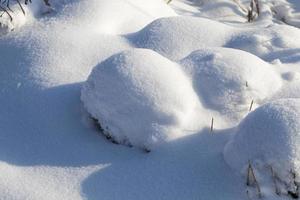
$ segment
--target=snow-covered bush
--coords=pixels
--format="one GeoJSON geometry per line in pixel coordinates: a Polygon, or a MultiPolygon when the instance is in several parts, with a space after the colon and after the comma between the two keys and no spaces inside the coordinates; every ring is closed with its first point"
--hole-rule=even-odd
{"type": "Polygon", "coordinates": [[[140,31],[129,36],[128,38],[136,47],[152,49],[170,59],[175,60],[179,60],[186,56],[193,51],[207,46],[214,47],[219,47],[225,45],[230,38],[234,29],[229,26],[219,22],[204,18],[180,16],[181,17],[175,17],[161,18],[154,21],[148,25],[140,31]]]}
{"type": "Polygon", "coordinates": [[[271,187],[275,186],[278,193],[296,193],[299,188],[298,181],[299,181],[300,159],[300,99],[283,99],[268,103],[260,107],[246,117],[237,128],[236,132],[232,139],[226,146],[224,152],[225,159],[231,167],[246,174],[246,169],[249,163],[251,163],[257,174],[258,181],[265,187],[271,187]],[[268,183],[267,179],[271,179],[271,183],[268,183]]]}
{"type": "Polygon", "coordinates": [[[194,87],[203,104],[210,109],[218,111],[226,118],[238,122],[248,112],[250,104],[252,100],[258,104],[278,90],[281,86],[282,82],[280,77],[273,69],[270,65],[252,54],[238,50],[226,48],[215,48],[211,49],[204,49],[196,51],[192,53],[181,61],[181,65],[184,66],[185,71],[192,77],[194,87]]]}
{"type": "Polygon", "coordinates": [[[152,50],[142,49],[135,49],[130,51],[125,51],[118,54],[114,55],[94,68],[88,79],[84,84],[81,93],[81,98],[85,107],[92,117],[98,120],[106,135],[113,138],[117,142],[125,144],[129,144],[147,149],[151,149],[152,145],[184,134],[184,130],[192,127],[195,123],[197,127],[205,126],[201,120],[195,121],[195,115],[202,112],[201,105],[189,79],[179,65],[170,61],[152,50]]]}

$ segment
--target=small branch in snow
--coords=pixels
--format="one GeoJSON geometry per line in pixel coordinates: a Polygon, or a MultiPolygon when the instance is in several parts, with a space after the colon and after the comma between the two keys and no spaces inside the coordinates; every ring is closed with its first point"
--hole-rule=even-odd
{"type": "Polygon", "coordinates": [[[20,0],[16,0],[18,4],[21,9],[23,14],[25,15],[25,10],[24,9],[19,1],[20,0]]]}
{"type": "Polygon", "coordinates": [[[273,182],[275,188],[275,192],[279,197],[281,194],[281,193],[278,187],[277,182],[278,177],[277,176],[272,166],[270,166],[271,173],[273,182]]]}
{"type": "Polygon", "coordinates": [[[212,117],[211,121],[211,125],[210,132],[212,133],[213,132],[214,124],[214,118],[212,117]]]}
{"type": "Polygon", "coordinates": [[[257,190],[258,194],[258,197],[261,198],[262,198],[262,195],[260,187],[255,175],[255,174],[250,161],[249,162],[247,172],[247,180],[246,182],[247,186],[255,186],[257,190]]]}
{"type": "Polygon", "coordinates": [[[249,112],[253,111],[252,110],[253,104],[254,104],[254,100],[252,100],[249,108],[249,112]]]}
{"type": "Polygon", "coordinates": [[[13,17],[11,15],[5,8],[0,5],[0,9],[6,13],[9,17],[11,22],[12,20],[13,22],[13,17]]]}
{"type": "Polygon", "coordinates": [[[251,0],[250,3],[250,9],[249,7],[247,16],[248,22],[252,22],[255,18],[256,16],[254,12],[256,9],[257,16],[261,15],[260,14],[260,9],[258,0],[251,0]]]}
{"type": "Polygon", "coordinates": [[[168,4],[173,0],[167,0],[167,4],[168,4]]]}

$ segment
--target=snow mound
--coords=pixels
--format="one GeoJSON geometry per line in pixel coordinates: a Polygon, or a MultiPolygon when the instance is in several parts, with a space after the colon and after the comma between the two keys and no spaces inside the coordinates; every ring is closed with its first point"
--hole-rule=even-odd
{"type": "Polygon", "coordinates": [[[232,28],[222,23],[214,21],[209,19],[193,17],[179,17],[163,18],[156,20],[150,24],[140,31],[128,36],[129,41],[139,48],[146,48],[151,49],[163,55],[168,58],[173,60],[177,60],[181,59],[187,55],[191,52],[200,48],[208,46],[217,47],[223,46],[229,39],[232,32],[232,28]]]}
{"type": "Polygon", "coordinates": [[[268,103],[260,107],[246,117],[240,124],[237,129],[236,133],[230,142],[225,146],[224,155],[225,159],[232,168],[239,170],[243,169],[248,163],[250,161],[255,164],[260,164],[273,166],[278,172],[294,170],[296,171],[300,169],[300,150],[299,146],[300,142],[300,99],[283,99],[268,103]]]}
{"type": "Polygon", "coordinates": [[[248,111],[252,100],[258,104],[263,100],[271,95],[281,87],[282,82],[279,75],[274,71],[270,65],[252,54],[238,50],[226,48],[209,48],[195,51],[181,61],[181,64],[187,73],[192,77],[194,89],[195,89],[203,104],[210,109],[220,112],[224,117],[237,123],[248,111]]]}
{"type": "MultiPolygon", "coordinates": [[[[185,74],[179,65],[170,61],[152,50],[142,49],[136,49],[128,51],[124,51],[109,58],[94,68],[88,79],[83,85],[81,96],[82,102],[89,113],[100,122],[105,134],[120,143],[132,145],[148,149],[154,144],[183,135],[184,129],[193,128],[196,113],[202,113],[201,109],[201,105],[196,94],[193,89],[191,81],[185,74]]],[[[205,125],[201,121],[197,121],[198,128],[205,125]]]]}

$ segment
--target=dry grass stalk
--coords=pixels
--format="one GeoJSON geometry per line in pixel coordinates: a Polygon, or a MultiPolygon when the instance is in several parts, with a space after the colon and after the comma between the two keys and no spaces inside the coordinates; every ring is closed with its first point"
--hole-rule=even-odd
{"type": "Polygon", "coordinates": [[[255,175],[254,171],[250,162],[249,160],[249,162],[247,172],[247,183],[246,181],[247,186],[255,186],[257,190],[258,196],[259,198],[263,198],[262,197],[261,189],[255,175]]]}
{"type": "Polygon", "coordinates": [[[277,182],[278,177],[274,170],[272,166],[270,166],[271,173],[272,175],[272,180],[275,188],[275,192],[279,197],[281,194],[281,193],[278,187],[277,182]]]}
{"type": "Polygon", "coordinates": [[[249,7],[247,16],[248,22],[252,22],[255,18],[255,16],[254,12],[256,11],[258,17],[260,14],[260,8],[258,0],[251,0],[250,3],[250,9],[249,7]]]}
{"type": "Polygon", "coordinates": [[[250,104],[249,111],[249,112],[252,111],[253,103],[254,105],[254,100],[252,100],[250,104]]]}
{"type": "Polygon", "coordinates": [[[214,124],[214,118],[212,117],[211,121],[211,125],[210,132],[213,132],[214,124]]]}

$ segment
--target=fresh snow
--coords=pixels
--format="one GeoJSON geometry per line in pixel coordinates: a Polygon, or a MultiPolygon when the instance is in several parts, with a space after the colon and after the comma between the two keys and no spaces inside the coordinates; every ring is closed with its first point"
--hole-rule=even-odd
{"type": "Polygon", "coordinates": [[[245,8],[249,5],[249,0],[174,0],[167,4],[162,0],[50,0],[51,7],[44,5],[42,0],[38,0],[25,7],[25,16],[16,2],[12,1],[12,22],[5,13],[0,18],[0,163],[0,199],[8,200],[105,199],[188,199],[223,200],[258,199],[257,184],[246,185],[247,170],[251,164],[264,199],[291,199],[291,193],[296,193],[299,182],[299,155],[300,39],[300,3],[296,0],[260,0],[261,15],[251,23],[247,23],[245,8]]]}
{"type": "Polygon", "coordinates": [[[233,168],[240,169],[247,165],[249,160],[252,161],[264,162],[266,164],[283,166],[288,165],[287,169],[296,168],[299,170],[300,154],[299,143],[300,137],[298,131],[300,127],[300,103],[299,99],[282,99],[268,103],[260,107],[248,115],[240,124],[237,128],[235,136],[232,139],[227,145],[225,149],[225,159],[233,168]]]}
{"type": "MultiPolygon", "coordinates": [[[[268,103],[260,107],[248,115],[240,124],[237,128],[235,135],[225,147],[224,156],[227,163],[238,172],[245,172],[249,162],[259,170],[272,167],[272,169],[282,181],[284,181],[289,185],[292,179],[287,175],[292,171],[298,173],[300,169],[300,150],[299,146],[300,140],[300,99],[282,99],[268,103]]],[[[259,178],[264,179],[267,174],[271,177],[273,176],[269,169],[269,173],[264,172],[259,178]]],[[[269,183],[269,186],[272,191],[272,184],[269,183]]],[[[295,177],[298,182],[300,177],[295,177]]]]}
{"type": "Polygon", "coordinates": [[[264,100],[266,98],[274,93],[281,88],[282,80],[270,65],[257,57],[244,51],[226,48],[208,49],[207,48],[193,52],[181,61],[182,64],[187,72],[192,78],[194,88],[205,106],[220,113],[228,121],[239,122],[248,112],[251,101],[255,101],[255,104],[261,104],[264,100]]]}
{"type": "Polygon", "coordinates": [[[179,134],[181,137],[186,130],[194,130],[193,124],[197,124],[197,128],[205,125],[204,120],[195,120],[198,113],[205,113],[192,86],[192,82],[183,71],[180,66],[157,53],[151,50],[145,49],[135,49],[130,51],[126,51],[115,55],[106,60],[95,67],[82,89],[81,98],[88,112],[99,121],[105,133],[120,143],[138,146],[149,150],[154,143],[170,139],[179,134]]]}

